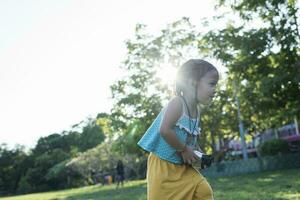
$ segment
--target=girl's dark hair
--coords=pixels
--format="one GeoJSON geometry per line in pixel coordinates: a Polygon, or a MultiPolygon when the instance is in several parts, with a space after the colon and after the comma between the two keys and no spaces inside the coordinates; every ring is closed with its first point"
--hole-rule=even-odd
{"type": "Polygon", "coordinates": [[[197,81],[197,82],[208,72],[213,70],[217,71],[217,69],[210,63],[204,60],[200,59],[190,59],[182,65],[179,69],[177,73],[175,85],[175,91],[176,95],[182,95],[184,87],[184,84],[185,86],[187,80],[191,79],[197,81]]]}

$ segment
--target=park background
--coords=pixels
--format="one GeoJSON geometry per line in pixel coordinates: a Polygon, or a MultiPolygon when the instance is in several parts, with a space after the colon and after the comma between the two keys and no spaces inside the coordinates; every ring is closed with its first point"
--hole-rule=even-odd
{"type": "MultiPolygon", "coordinates": [[[[112,186],[102,186],[108,183],[105,177],[110,176],[114,178],[116,162],[120,159],[124,161],[126,180],[141,180],[145,178],[147,154],[137,147],[136,143],[168,100],[173,95],[172,80],[177,69],[186,59],[199,57],[209,60],[218,67],[221,73],[221,79],[217,94],[211,105],[202,108],[201,125],[203,137],[199,141],[205,152],[215,155],[215,164],[205,172],[212,180],[218,199],[248,199],[258,191],[267,190],[269,193],[255,199],[294,199],[299,198],[299,133],[297,122],[300,106],[299,1],[229,1],[210,1],[210,6],[215,6],[215,10],[205,17],[201,14],[205,8],[205,2],[191,1],[180,4],[183,11],[188,7],[193,7],[193,17],[189,16],[189,12],[183,12],[180,17],[170,19],[162,17],[163,24],[154,28],[142,22],[136,22],[124,39],[120,41],[117,36],[127,26],[126,21],[119,23],[101,18],[103,24],[93,24],[98,9],[91,9],[81,1],[66,1],[62,4],[48,3],[40,13],[50,12],[47,6],[53,5],[58,13],[54,18],[44,18],[42,30],[36,29],[23,41],[21,51],[14,39],[19,37],[17,31],[10,34],[3,29],[2,34],[11,36],[1,45],[1,124],[7,125],[1,132],[1,143],[7,135],[14,139],[21,138],[19,145],[13,146],[2,143],[0,147],[0,191],[2,196],[7,196],[83,187],[97,184],[88,188],[82,188],[76,197],[73,191],[64,193],[59,199],[100,199],[110,194],[120,195],[114,199],[134,198],[139,199],[145,198],[145,181],[131,181],[117,194],[112,186]],[[39,127],[46,127],[50,124],[54,124],[56,117],[61,122],[69,120],[64,113],[84,113],[85,108],[92,113],[87,117],[80,119],[67,128],[47,133],[43,130],[42,136],[35,140],[25,129],[30,124],[39,127]],[[39,76],[29,76],[33,72],[22,66],[28,57],[22,55],[34,45],[34,50],[42,52],[39,56],[31,55],[38,64],[47,66],[38,68],[39,76]],[[42,87],[35,87],[22,93],[21,98],[10,100],[7,91],[17,92],[20,87],[29,83],[35,86],[41,83],[42,87]],[[60,30],[70,24],[76,27],[76,33],[83,38],[72,37],[75,32],[53,31],[53,24],[48,22],[57,23],[60,30]],[[105,98],[102,80],[110,85],[110,97],[107,103],[95,98],[99,93],[105,98]],[[253,167],[243,171],[226,171],[231,165],[247,166],[250,161],[253,167]],[[125,52],[120,58],[106,52],[114,52],[117,44],[124,45],[125,52]],[[77,6],[67,14],[67,18],[59,19],[64,13],[64,8],[75,2],[77,6]],[[106,34],[94,43],[87,38],[97,38],[104,29],[106,34]],[[65,102],[66,109],[54,107],[55,102],[65,102]],[[87,29],[88,22],[100,29],[94,32],[87,29]],[[97,57],[99,71],[93,71],[94,61],[92,57],[97,57]],[[60,40],[47,40],[52,33],[59,35],[60,40]],[[261,180],[257,187],[241,188],[244,184],[254,185],[261,180]],[[61,43],[65,42],[73,51],[62,48],[61,43]],[[247,158],[243,157],[242,149],[246,145],[247,158]],[[18,70],[24,71],[27,79],[23,79],[18,70]],[[102,107],[89,107],[96,102],[102,107]],[[96,47],[104,45],[106,49],[102,51],[96,47]],[[22,146],[23,139],[31,146],[22,146]],[[245,144],[240,135],[245,132],[245,144]],[[18,85],[3,84],[17,81],[18,85]],[[81,8],[90,14],[79,13],[81,8]],[[110,71],[111,65],[120,67],[110,71]],[[34,101],[29,97],[38,93],[34,101]],[[84,44],[95,44],[95,49],[84,44]],[[8,40],[13,41],[15,46],[10,46],[8,40]],[[57,48],[48,48],[51,43],[57,48]],[[61,93],[50,92],[60,89],[61,93]],[[235,188],[235,194],[228,191],[235,188]],[[89,82],[84,87],[82,82],[89,82]],[[288,163],[281,166],[277,163],[288,163]],[[54,118],[46,118],[47,114],[54,118]],[[43,85],[44,78],[47,84],[43,85]]],[[[105,11],[115,16],[127,7],[125,3],[118,7],[113,4],[105,11]]],[[[159,21],[155,8],[161,6],[158,2],[149,7],[149,13],[159,21]]],[[[138,15],[144,15],[139,9],[142,3],[132,2],[138,15]]],[[[3,13],[11,13],[4,6],[10,7],[8,1],[2,1],[3,13]]],[[[172,2],[163,6],[166,17],[172,6],[172,2]]],[[[15,0],[16,10],[20,12],[25,5],[15,0]]],[[[29,198],[41,199],[46,197],[37,196],[29,198]]],[[[30,25],[19,24],[23,28],[30,25]]],[[[131,18],[130,12],[125,12],[131,18]]]]}

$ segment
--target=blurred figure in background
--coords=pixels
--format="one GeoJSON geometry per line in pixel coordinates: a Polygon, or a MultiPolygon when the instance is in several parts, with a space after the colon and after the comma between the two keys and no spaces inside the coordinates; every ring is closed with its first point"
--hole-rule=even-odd
{"type": "Polygon", "coordinates": [[[117,175],[116,177],[117,185],[116,189],[118,189],[118,188],[121,182],[122,187],[124,184],[124,169],[123,162],[120,160],[119,159],[117,165],[116,169],[117,175]]]}

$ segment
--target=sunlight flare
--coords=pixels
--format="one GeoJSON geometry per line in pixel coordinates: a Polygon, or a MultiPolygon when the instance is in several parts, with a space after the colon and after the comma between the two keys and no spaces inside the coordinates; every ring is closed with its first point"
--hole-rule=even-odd
{"type": "Polygon", "coordinates": [[[161,82],[161,84],[170,86],[173,85],[175,80],[176,76],[177,69],[173,66],[169,64],[162,64],[158,69],[156,73],[157,78],[159,78],[161,82]]]}

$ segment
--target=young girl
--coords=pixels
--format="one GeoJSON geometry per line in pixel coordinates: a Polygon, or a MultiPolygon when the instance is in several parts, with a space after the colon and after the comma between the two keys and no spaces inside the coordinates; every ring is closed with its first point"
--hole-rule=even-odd
{"type": "Polygon", "coordinates": [[[182,65],[178,71],[176,81],[176,95],[160,113],[138,143],[139,146],[150,153],[147,165],[147,184],[148,182],[147,196],[148,200],[190,200],[195,199],[200,200],[213,199],[212,189],[207,181],[192,165],[199,158],[194,152],[195,149],[200,150],[197,144],[197,138],[201,132],[198,127],[199,121],[199,114],[198,103],[207,104],[212,100],[219,77],[217,69],[211,63],[198,59],[191,59],[182,65]]]}

